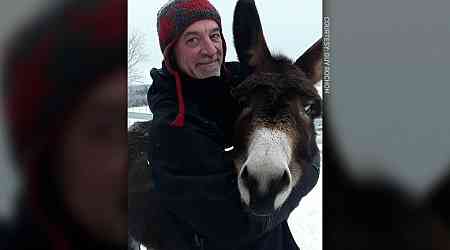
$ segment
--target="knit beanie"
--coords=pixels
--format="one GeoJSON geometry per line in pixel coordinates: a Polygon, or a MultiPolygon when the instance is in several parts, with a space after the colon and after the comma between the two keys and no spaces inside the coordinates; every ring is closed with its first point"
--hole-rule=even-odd
{"type": "Polygon", "coordinates": [[[223,56],[225,59],[226,49],[226,44],[222,33],[221,20],[219,13],[208,0],[170,0],[159,10],[157,18],[157,28],[161,50],[164,56],[164,63],[169,72],[175,77],[176,83],[176,91],[178,103],[178,113],[175,120],[170,124],[174,127],[184,127],[185,106],[182,91],[180,74],[172,64],[171,59],[173,47],[180,36],[186,29],[190,25],[197,21],[208,19],[214,20],[220,28],[223,47],[223,56]]]}
{"type": "Polygon", "coordinates": [[[90,91],[101,84],[103,78],[121,70],[126,71],[126,46],[127,42],[126,23],[126,0],[93,0],[91,1],[62,1],[26,24],[9,39],[5,52],[5,68],[3,76],[5,99],[5,113],[14,154],[26,178],[30,207],[42,225],[47,225],[47,229],[53,249],[65,250],[70,248],[61,225],[50,224],[43,209],[41,189],[44,181],[40,179],[46,168],[43,158],[46,154],[56,150],[58,140],[64,134],[63,125],[90,91]]]}

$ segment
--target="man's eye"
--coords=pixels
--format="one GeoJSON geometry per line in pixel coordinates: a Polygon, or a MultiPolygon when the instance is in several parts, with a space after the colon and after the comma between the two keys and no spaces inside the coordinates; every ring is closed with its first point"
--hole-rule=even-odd
{"type": "Polygon", "coordinates": [[[218,33],[216,33],[212,35],[211,38],[213,41],[218,42],[221,38],[220,34],[218,33]]]}
{"type": "Polygon", "coordinates": [[[197,39],[199,38],[191,38],[187,40],[186,43],[191,46],[193,46],[197,45],[199,40],[197,39]]]}

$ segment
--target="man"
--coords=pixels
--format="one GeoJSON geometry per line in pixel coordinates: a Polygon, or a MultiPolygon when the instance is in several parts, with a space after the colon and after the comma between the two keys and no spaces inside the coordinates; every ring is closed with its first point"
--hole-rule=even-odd
{"type": "Polygon", "coordinates": [[[40,16],[10,40],[6,58],[5,81],[7,116],[16,158],[23,176],[25,189],[20,201],[15,225],[8,237],[0,241],[0,249],[50,249],[59,250],[82,249],[127,249],[127,189],[126,98],[126,15],[121,11],[126,10],[125,1],[114,0],[110,1],[66,2],[52,9],[44,16],[40,16]],[[112,29],[104,28],[109,26],[116,27],[112,29]]]}
{"type": "MultiPolygon", "coordinates": [[[[169,221],[161,227],[162,241],[168,242],[177,240],[176,249],[240,249],[273,250],[298,249],[288,227],[287,220],[289,214],[298,204],[302,196],[309,192],[317,181],[318,173],[313,174],[312,186],[306,187],[300,191],[301,195],[291,195],[286,204],[272,216],[260,217],[246,213],[241,206],[235,175],[231,161],[227,160],[223,149],[231,145],[233,123],[239,112],[239,107],[230,95],[230,88],[245,78],[239,69],[239,63],[224,63],[226,47],[222,32],[220,14],[207,0],[175,0],[169,2],[160,9],[157,22],[160,46],[164,57],[162,68],[150,70],[153,82],[148,92],[148,104],[154,116],[150,134],[151,143],[148,153],[156,191],[160,194],[162,206],[169,221]]],[[[311,165],[304,171],[314,171],[311,165]]],[[[173,249],[167,246],[163,249],[173,249]]]]}

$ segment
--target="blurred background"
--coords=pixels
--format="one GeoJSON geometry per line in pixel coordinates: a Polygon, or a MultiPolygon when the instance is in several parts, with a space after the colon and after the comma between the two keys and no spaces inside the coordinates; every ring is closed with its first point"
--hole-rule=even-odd
{"type": "Polygon", "coordinates": [[[330,94],[326,95],[328,127],[326,129],[334,135],[336,149],[346,162],[345,168],[357,181],[366,181],[376,178],[383,179],[400,189],[416,202],[424,202],[431,196],[434,189],[449,176],[450,168],[450,118],[448,114],[450,88],[448,75],[450,52],[448,45],[450,41],[450,32],[446,10],[450,7],[450,3],[439,1],[361,1],[345,0],[338,3],[327,1],[324,5],[324,15],[330,17],[329,33],[330,45],[330,94]]]}
{"type": "MultiPolygon", "coordinates": [[[[38,15],[50,7],[55,1],[49,0],[20,0],[16,1],[0,2],[1,15],[0,13],[0,30],[2,31],[0,34],[0,74],[3,76],[4,68],[3,65],[5,52],[4,48],[6,40],[10,38],[12,34],[24,25],[27,21],[31,20],[34,16],[38,15]]],[[[14,199],[20,187],[20,182],[18,174],[15,171],[13,167],[14,161],[12,160],[10,148],[8,147],[9,135],[6,130],[4,118],[4,104],[0,105],[0,220],[9,220],[14,212],[14,199]]],[[[3,77],[2,77],[0,81],[1,86],[0,91],[0,100],[3,101],[4,89],[3,77]]]]}
{"type": "Polygon", "coordinates": [[[1,2],[0,68],[0,249],[91,249],[115,249],[126,245],[127,233],[126,172],[126,136],[125,132],[126,82],[125,70],[126,22],[126,1],[114,0],[82,1],[72,0],[56,1],[32,1],[1,2]]]}
{"type": "Polygon", "coordinates": [[[450,86],[448,76],[450,50],[448,46],[450,39],[448,16],[449,2],[439,1],[394,1],[384,0],[378,1],[342,0],[344,1],[324,1],[324,15],[328,20],[324,33],[328,38],[325,72],[328,78],[325,84],[329,94],[325,95],[326,108],[324,128],[324,166],[325,170],[324,214],[325,242],[332,249],[450,249],[449,208],[445,201],[449,198],[450,148],[450,118],[448,114],[450,86]]]}
{"type": "Polygon", "coordinates": [[[332,89],[328,99],[329,111],[327,115],[332,123],[330,128],[335,132],[342,153],[350,160],[348,166],[357,178],[364,178],[370,175],[379,175],[395,183],[411,195],[414,199],[423,200],[438,181],[449,172],[450,154],[450,119],[448,115],[449,100],[448,95],[450,89],[448,75],[450,51],[448,47],[450,35],[446,10],[450,5],[441,1],[375,1],[359,1],[345,0],[337,4],[330,2],[325,4],[327,12],[331,17],[330,37],[331,41],[331,73],[332,89]]]}

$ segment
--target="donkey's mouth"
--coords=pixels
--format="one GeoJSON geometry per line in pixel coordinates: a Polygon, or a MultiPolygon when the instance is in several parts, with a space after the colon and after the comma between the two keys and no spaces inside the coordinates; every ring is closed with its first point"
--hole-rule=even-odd
{"type": "Polygon", "coordinates": [[[261,217],[268,217],[272,215],[274,213],[259,213],[252,210],[250,210],[250,214],[254,215],[252,216],[261,217]]]}
{"type": "Polygon", "coordinates": [[[276,209],[268,211],[262,211],[254,209],[250,207],[243,201],[242,200],[242,204],[244,208],[244,211],[252,215],[252,216],[261,217],[268,217],[273,215],[276,210],[276,209]]]}

